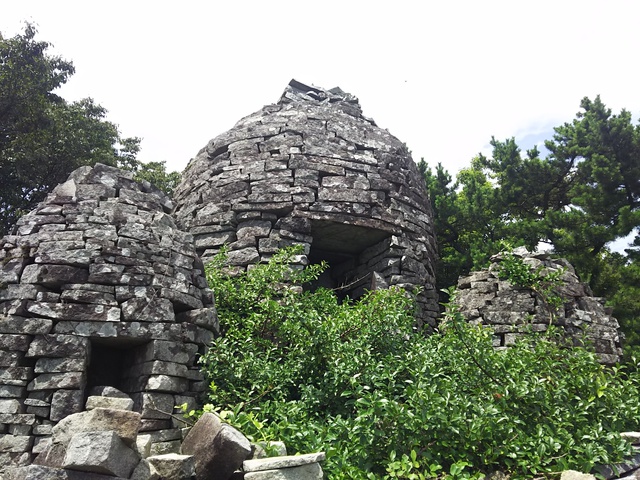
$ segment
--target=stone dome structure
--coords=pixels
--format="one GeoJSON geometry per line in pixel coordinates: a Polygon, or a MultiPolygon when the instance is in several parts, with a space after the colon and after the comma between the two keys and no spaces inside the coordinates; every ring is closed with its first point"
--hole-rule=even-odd
{"type": "Polygon", "coordinates": [[[210,141],[189,164],[175,195],[175,217],[179,226],[193,235],[197,252],[206,261],[228,243],[230,264],[242,267],[265,261],[280,247],[302,243],[305,251],[299,263],[327,261],[331,268],[321,282],[344,295],[358,297],[367,289],[396,284],[408,289],[420,286],[418,321],[433,328],[438,312],[434,275],[436,248],[430,203],[420,174],[405,145],[362,114],[357,98],[337,88],[327,91],[292,80],[278,102],[240,120],[233,128],[210,141]]]}
{"type": "Polygon", "coordinates": [[[206,388],[194,360],[211,342],[218,328],[212,293],[207,287],[202,264],[193,247],[192,236],[178,229],[169,213],[173,206],[167,197],[149,184],[133,182],[131,174],[103,165],[79,168],[34,210],[19,220],[14,235],[5,236],[0,243],[0,435],[0,465],[28,465],[37,453],[45,451],[54,425],[69,415],[83,410],[88,396],[110,387],[125,393],[134,401],[133,409],[141,414],[141,431],[152,433],[156,441],[180,438],[180,429],[171,423],[174,406],[186,403],[194,406],[196,396],[206,388]]]}
{"type": "Polygon", "coordinates": [[[566,259],[555,259],[546,253],[531,253],[523,248],[517,248],[512,254],[521,258],[524,263],[535,270],[539,269],[543,272],[563,272],[556,293],[565,303],[551,315],[550,309],[539,296],[529,289],[518,288],[507,281],[498,279],[499,266],[503,256],[499,254],[493,257],[489,268],[461,277],[458,282],[458,291],[454,301],[459,307],[461,312],[469,322],[489,326],[493,331],[493,342],[495,347],[504,348],[515,343],[518,338],[531,332],[545,332],[551,324],[558,328],[577,345],[582,345],[586,339],[592,346],[603,364],[614,364],[620,361],[622,353],[618,321],[611,314],[610,309],[604,307],[604,298],[594,297],[589,286],[579,280],[572,265],[566,259]]]}

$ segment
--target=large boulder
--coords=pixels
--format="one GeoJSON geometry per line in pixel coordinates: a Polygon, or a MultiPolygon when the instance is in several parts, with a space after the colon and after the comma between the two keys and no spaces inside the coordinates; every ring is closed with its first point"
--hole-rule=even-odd
{"type": "Polygon", "coordinates": [[[182,454],[193,455],[195,462],[196,476],[197,480],[228,480],[235,471],[240,469],[244,461],[250,456],[252,449],[249,440],[237,430],[229,425],[221,423],[215,415],[210,413],[205,413],[192,428],[182,444],[182,454]]]}

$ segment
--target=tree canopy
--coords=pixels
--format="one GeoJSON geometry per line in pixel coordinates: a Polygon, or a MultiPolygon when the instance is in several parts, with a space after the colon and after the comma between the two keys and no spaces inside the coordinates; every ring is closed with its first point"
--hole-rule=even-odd
{"type": "Polygon", "coordinates": [[[89,98],[74,102],[68,102],[54,92],[74,74],[75,70],[71,62],[49,53],[50,43],[36,40],[37,29],[32,24],[25,24],[24,32],[5,39],[0,33],[0,236],[8,233],[17,219],[40,202],[53,187],[65,180],[72,171],[81,166],[102,163],[135,171],[141,178],[158,181],[160,187],[173,188],[179,175],[174,172],[167,175],[163,161],[145,165],[136,158],[141,140],[135,137],[122,139],[116,125],[106,120],[107,110],[89,98]]]}
{"type": "MultiPolygon", "coordinates": [[[[629,313],[628,302],[620,297],[622,291],[632,292],[632,285],[622,288],[626,278],[619,273],[625,269],[632,278],[637,266],[632,265],[638,254],[631,248],[627,257],[610,252],[609,244],[636,231],[640,225],[640,125],[633,125],[631,115],[626,109],[615,115],[597,96],[594,101],[584,97],[575,119],[555,128],[553,138],[544,142],[548,153],[543,159],[537,147],[522,153],[514,138],[501,141],[491,138],[492,157],[478,155],[454,180],[440,163],[433,169],[423,160],[420,164],[433,205],[440,255],[438,282],[441,288],[455,284],[457,277],[473,269],[485,266],[490,256],[496,253],[506,244],[534,249],[545,243],[558,255],[567,258],[576,268],[582,279],[590,284],[597,295],[607,295],[613,304],[628,305],[620,321],[631,321],[640,326],[640,321],[624,317],[629,313]],[[606,280],[619,279],[613,286],[606,280]]],[[[640,316],[640,310],[636,309],[634,316],[640,316]]]]}

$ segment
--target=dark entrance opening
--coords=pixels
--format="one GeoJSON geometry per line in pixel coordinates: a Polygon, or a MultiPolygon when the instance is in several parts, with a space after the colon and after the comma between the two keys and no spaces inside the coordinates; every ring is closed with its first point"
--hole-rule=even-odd
{"type": "Polygon", "coordinates": [[[93,387],[102,386],[110,386],[118,389],[125,393],[131,393],[127,387],[126,371],[134,364],[135,355],[139,348],[147,343],[138,339],[122,339],[118,342],[109,341],[109,339],[92,339],[91,344],[91,354],[89,364],[87,370],[87,385],[86,394],[87,396],[93,387]]]}
{"type": "Polygon", "coordinates": [[[363,295],[366,289],[370,289],[373,271],[367,270],[367,256],[363,254],[367,249],[379,243],[391,235],[387,232],[362,226],[334,222],[326,220],[312,220],[311,234],[313,239],[308,257],[310,263],[315,264],[324,261],[330,266],[321,277],[309,287],[312,290],[319,287],[334,289],[341,300],[347,296],[355,300],[363,295]]]}
{"type": "Polygon", "coordinates": [[[125,361],[127,351],[122,349],[117,349],[104,345],[92,343],[91,356],[87,374],[87,386],[90,391],[92,387],[101,386],[110,386],[121,389],[122,385],[122,372],[126,366],[125,361]]]}

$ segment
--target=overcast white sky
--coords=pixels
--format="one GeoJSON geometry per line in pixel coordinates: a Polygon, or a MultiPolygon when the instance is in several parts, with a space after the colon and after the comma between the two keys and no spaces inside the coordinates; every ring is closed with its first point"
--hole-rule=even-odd
{"type": "Polygon", "coordinates": [[[9,37],[22,30],[22,20],[36,22],[40,39],[54,43],[54,52],[73,62],[77,71],[60,93],[70,101],[90,96],[110,111],[108,119],[119,125],[122,135],[143,137],[141,160],[166,160],[170,169],[180,170],[210,139],[232,127],[241,118],[277,100],[291,77],[326,89],[337,86],[359,97],[364,113],[407,144],[416,161],[423,157],[432,165],[441,161],[452,174],[468,165],[473,155],[486,150],[492,134],[501,139],[514,136],[526,147],[552,134],[552,127],[573,119],[582,97],[599,95],[614,112],[626,107],[637,119],[640,108],[638,90],[640,39],[640,2],[631,0],[439,1],[278,1],[205,1],[157,2],[129,0],[92,1],[4,0],[0,9],[0,32],[9,37]]]}

